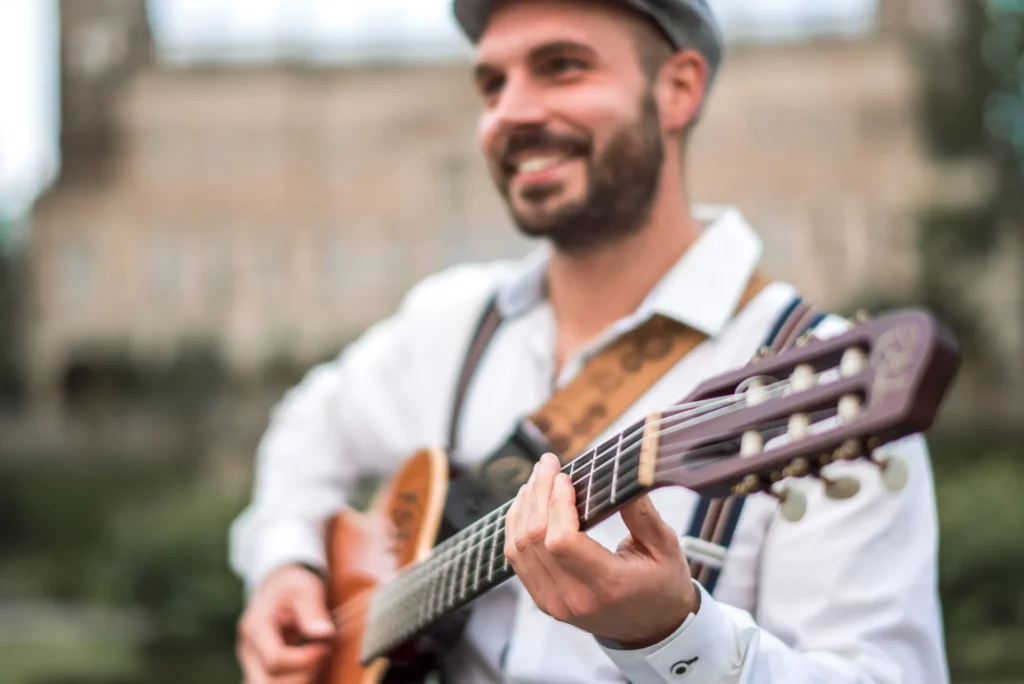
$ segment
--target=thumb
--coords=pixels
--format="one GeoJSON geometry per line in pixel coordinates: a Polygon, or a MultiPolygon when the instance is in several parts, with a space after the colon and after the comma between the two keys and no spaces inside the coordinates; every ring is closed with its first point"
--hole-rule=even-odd
{"type": "Polygon", "coordinates": [[[633,543],[649,551],[666,550],[670,541],[675,539],[675,534],[662,519],[647,494],[644,494],[621,509],[620,514],[631,536],[633,543]]]}
{"type": "Polygon", "coordinates": [[[335,633],[335,626],[330,617],[322,595],[318,592],[302,592],[294,595],[291,608],[293,612],[297,629],[305,636],[311,638],[325,638],[331,636],[335,633]]]}

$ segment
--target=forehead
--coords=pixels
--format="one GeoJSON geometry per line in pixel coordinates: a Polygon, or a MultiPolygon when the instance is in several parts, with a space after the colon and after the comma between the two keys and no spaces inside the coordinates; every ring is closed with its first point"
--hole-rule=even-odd
{"type": "Polygon", "coordinates": [[[563,41],[584,45],[601,54],[612,54],[633,48],[639,19],[631,11],[612,3],[596,0],[507,0],[496,5],[486,30],[479,40],[476,52],[478,62],[497,63],[510,61],[527,56],[531,50],[539,46],[563,41]]]}

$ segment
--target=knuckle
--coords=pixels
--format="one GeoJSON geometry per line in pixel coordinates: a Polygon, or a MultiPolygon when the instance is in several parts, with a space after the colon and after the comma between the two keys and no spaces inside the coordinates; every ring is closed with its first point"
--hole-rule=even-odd
{"type": "Polygon", "coordinates": [[[565,600],[566,607],[572,618],[585,618],[590,616],[596,612],[596,601],[593,595],[587,590],[568,594],[565,600]]]}
{"type": "Polygon", "coordinates": [[[544,613],[556,620],[562,622],[572,619],[572,614],[564,602],[557,602],[552,605],[546,605],[540,608],[544,613]]]}
{"type": "Polygon", "coordinates": [[[518,535],[514,541],[514,550],[519,553],[525,553],[528,549],[530,544],[526,536],[524,535],[518,535]]]}
{"type": "Polygon", "coordinates": [[[538,546],[544,543],[546,535],[546,530],[544,526],[533,524],[525,532],[525,538],[527,543],[532,546],[538,546]]]}
{"type": "Polygon", "coordinates": [[[545,548],[552,556],[564,556],[571,550],[573,541],[571,535],[561,534],[549,534],[545,540],[545,548]]]}

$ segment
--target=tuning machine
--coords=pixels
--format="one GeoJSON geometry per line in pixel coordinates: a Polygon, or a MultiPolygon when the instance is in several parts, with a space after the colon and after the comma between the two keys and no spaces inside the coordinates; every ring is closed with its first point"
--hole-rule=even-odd
{"type": "Polygon", "coordinates": [[[909,465],[903,457],[895,454],[887,454],[877,455],[873,454],[870,459],[881,471],[883,485],[891,492],[898,493],[904,488],[909,480],[909,465]]]}
{"type": "MultiPolygon", "coordinates": [[[[837,477],[826,475],[822,472],[823,462],[811,463],[809,475],[821,481],[823,485],[825,496],[836,501],[846,500],[852,498],[858,494],[861,488],[861,483],[857,478],[850,476],[841,476],[837,477]]],[[[829,456],[828,463],[832,460],[829,456]]]]}
{"type": "Polygon", "coordinates": [[[807,512],[807,496],[803,489],[794,481],[787,481],[770,488],[769,493],[777,499],[780,503],[779,511],[783,518],[791,522],[799,522],[807,512]]]}

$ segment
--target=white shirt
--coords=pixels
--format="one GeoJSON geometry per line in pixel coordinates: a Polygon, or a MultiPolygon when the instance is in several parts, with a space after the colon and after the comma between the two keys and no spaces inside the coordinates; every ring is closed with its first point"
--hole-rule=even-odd
{"type": "MultiPolygon", "coordinates": [[[[518,419],[541,406],[553,389],[573,379],[588,357],[613,338],[656,313],[672,317],[709,336],[594,442],[602,441],[652,411],[677,402],[703,380],[747,363],[795,293],[790,285],[773,282],[736,316],[731,315],[761,255],[761,242],[735,209],[699,208],[695,215],[709,222],[700,237],[633,314],[617,322],[567,362],[554,379],[555,320],[543,293],[544,251],[521,262],[453,267],[416,285],[394,315],[371,328],[335,361],[316,368],[281,401],[259,446],[254,501],[233,525],[231,563],[252,589],[271,569],[292,561],[324,566],[322,522],[344,505],[349,488],[363,475],[389,475],[420,446],[443,445],[458,371],[485,301],[497,289],[504,320],[482,361],[465,400],[457,462],[463,466],[482,459],[502,443],[518,419]]],[[[808,512],[798,524],[781,519],[772,496],[748,497],[713,598],[702,586],[701,609],[664,642],[640,651],[620,651],[539,611],[515,578],[477,600],[465,637],[446,667],[455,683],[513,682],[597,684],[603,682],[723,684],[947,684],[936,581],[937,522],[928,453],[922,436],[912,436],[886,449],[904,454],[911,468],[910,484],[897,495],[881,486],[878,469],[866,462],[830,465],[835,472],[855,475],[863,482],[859,495],[843,502],[827,499],[819,486],[809,486],[808,512]],[[684,675],[671,674],[674,663],[695,659],[684,675]]],[[[664,488],[651,495],[662,517],[685,536],[698,496],[681,488],[664,488]]],[[[613,550],[627,533],[617,514],[588,533],[613,550]]],[[[843,330],[846,322],[831,317],[817,328],[822,336],[843,330]]]]}

